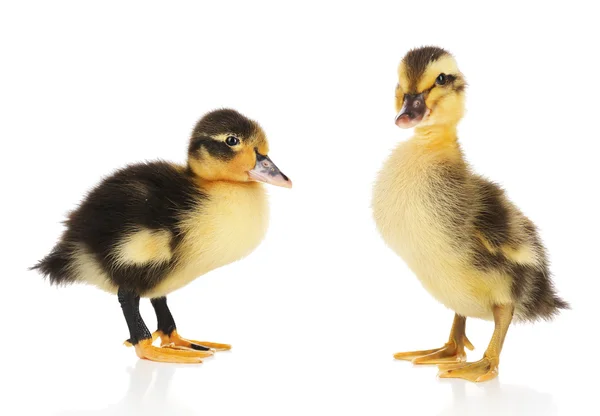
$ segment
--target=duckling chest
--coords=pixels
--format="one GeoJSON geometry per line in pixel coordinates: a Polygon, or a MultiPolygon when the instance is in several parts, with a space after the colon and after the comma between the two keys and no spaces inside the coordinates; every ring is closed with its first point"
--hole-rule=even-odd
{"type": "Polygon", "coordinates": [[[375,184],[372,204],[374,218],[378,229],[387,245],[401,257],[416,275],[426,290],[444,305],[466,316],[486,316],[488,312],[479,295],[480,279],[465,266],[464,258],[468,235],[463,218],[465,206],[468,202],[461,193],[466,191],[461,184],[456,185],[454,178],[440,178],[440,171],[436,169],[436,164],[418,154],[411,153],[410,148],[404,149],[398,148],[384,165],[375,184]],[[447,186],[440,185],[440,179],[447,179],[447,186]]]}
{"type": "Polygon", "coordinates": [[[455,235],[450,226],[454,221],[447,205],[453,191],[440,186],[439,162],[408,143],[402,143],[392,154],[385,163],[378,176],[374,188],[372,205],[374,218],[378,229],[387,245],[401,257],[423,282],[436,278],[442,270],[446,272],[453,267],[457,257],[455,235]]]}
{"type": "Polygon", "coordinates": [[[210,189],[208,200],[201,202],[198,211],[187,216],[181,223],[183,238],[177,250],[177,261],[174,269],[153,291],[153,295],[164,295],[185,285],[199,276],[217,268],[241,259],[251,253],[262,241],[267,231],[269,211],[266,194],[260,184],[253,184],[246,186],[223,184],[210,189]]]}
{"type": "Polygon", "coordinates": [[[265,236],[268,225],[268,205],[266,195],[261,184],[254,184],[250,186],[232,186],[226,185],[214,190],[203,212],[191,219],[194,225],[190,224],[187,246],[184,247],[191,259],[207,261],[217,266],[223,265],[242,258],[251,253],[259,244],[265,236]]]}

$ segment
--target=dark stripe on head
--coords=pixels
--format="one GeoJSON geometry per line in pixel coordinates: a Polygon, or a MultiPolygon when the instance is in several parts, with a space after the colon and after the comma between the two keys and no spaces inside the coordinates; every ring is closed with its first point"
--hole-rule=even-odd
{"type": "Polygon", "coordinates": [[[211,137],[205,136],[198,137],[192,137],[188,150],[188,155],[197,155],[201,148],[203,148],[213,157],[220,160],[229,161],[235,156],[236,152],[224,142],[212,139],[211,137]]]}
{"type": "Polygon", "coordinates": [[[221,134],[235,134],[241,140],[247,139],[256,133],[256,127],[255,123],[236,111],[231,109],[222,109],[208,113],[197,122],[192,134],[192,138],[203,136],[213,136],[221,134]]]}
{"type": "Polygon", "coordinates": [[[417,93],[416,89],[419,80],[422,76],[430,63],[435,61],[442,57],[450,54],[446,51],[438,47],[429,46],[410,50],[402,60],[404,64],[406,73],[409,83],[409,89],[408,93],[417,93]]]}
{"type": "Polygon", "coordinates": [[[458,76],[450,74],[446,74],[447,80],[448,80],[446,84],[446,85],[450,85],[453,90],[458,93],[463,93],[466,87],[466,82],[462,74],[459,74],[458,76]]]}

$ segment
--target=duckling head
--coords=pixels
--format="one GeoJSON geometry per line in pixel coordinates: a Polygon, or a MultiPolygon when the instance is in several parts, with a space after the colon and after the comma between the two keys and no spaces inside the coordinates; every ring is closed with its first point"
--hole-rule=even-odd
{"type": "Polygon", "coordinates": [[[428,46],[410,50],[401,61],[398,68],[398,83],[396,89],[396,125],[402,128],[411,128],[417,126],[447,125],[452,126],[456,125],[462,117],[464,112],[464,93],[466,82],[452,55],[443,49],[436,47],[428,46]]]}
{"type": "Polygon", "coordinates": [[[190,171],[201,179],[210,181],[251,182],[263,182],[279,186],[291,188],[292,184],[291,180],[281,172],[268,156],[269,146],[265,133],[258,123],[231,109],[220,109],[204,115],[197,123],[192,133],[188,150],[188,166],[190,171]]]}

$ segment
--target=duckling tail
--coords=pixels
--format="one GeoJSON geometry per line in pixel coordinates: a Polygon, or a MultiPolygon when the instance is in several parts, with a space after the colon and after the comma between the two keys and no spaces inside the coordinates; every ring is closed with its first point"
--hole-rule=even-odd
{"type": "Polygon", "coordinates": [[[569,310],[571,309],[571,305],[569,303],[557,296],[555,296],[554,299],[554,307],[557,309],[569,310]]]}
{"type": "Polygon", "coordinates": [[[49,254],[35,265],[29,268],[29,270],[38,270],[43,275],[48,278],[51,284],[56,285],[67,284],[72,282],[75,280],[71,270],[72,257],[64,244],[60,243],[59,242],[49,254]]]}
{"type": "Polygon", "coordinates": [[[571,309],[570,305],[558,295],[552,281],[548,270],[545,267],[537,270],[531,270],[527,273],[523,274],[523,278],[527,279],[528,285],[521,298],[518,303],[522,312],[522,319],[530,321],[536,321],[541,319],[551,321],[560,313],[560,310],[566,310],[571,309]]]}

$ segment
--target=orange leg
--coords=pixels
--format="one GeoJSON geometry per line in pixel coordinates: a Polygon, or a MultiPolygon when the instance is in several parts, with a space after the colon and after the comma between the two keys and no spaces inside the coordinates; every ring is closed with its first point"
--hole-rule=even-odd
{"type": "Polygon", "coordinates": [[[506,335],[513,316],[514,308],[511,304],[510,305],[495,306],[493,311],[495,324],[495,329],[488,347],[481,360],[475,362],[456,365],[439,366],[440,370],[439,377],[444,378],[460,378],[475,382],[480,382],[490,380],[496,377],[498,373],[499,358],[506,335]]]}
{"type": "Polygon", "coordinates": [[[466,322],[466,318],[457,314],[454,318],[449,340],[443,347],[435,349],[406,352],[402,352],[394,354],[394,359],[411,361],[415,364],[434,364],[457,363],[464,362],[466,359],[465,347],[471,350],[475,349],[466,336],[465,332],[466,322]]]}

